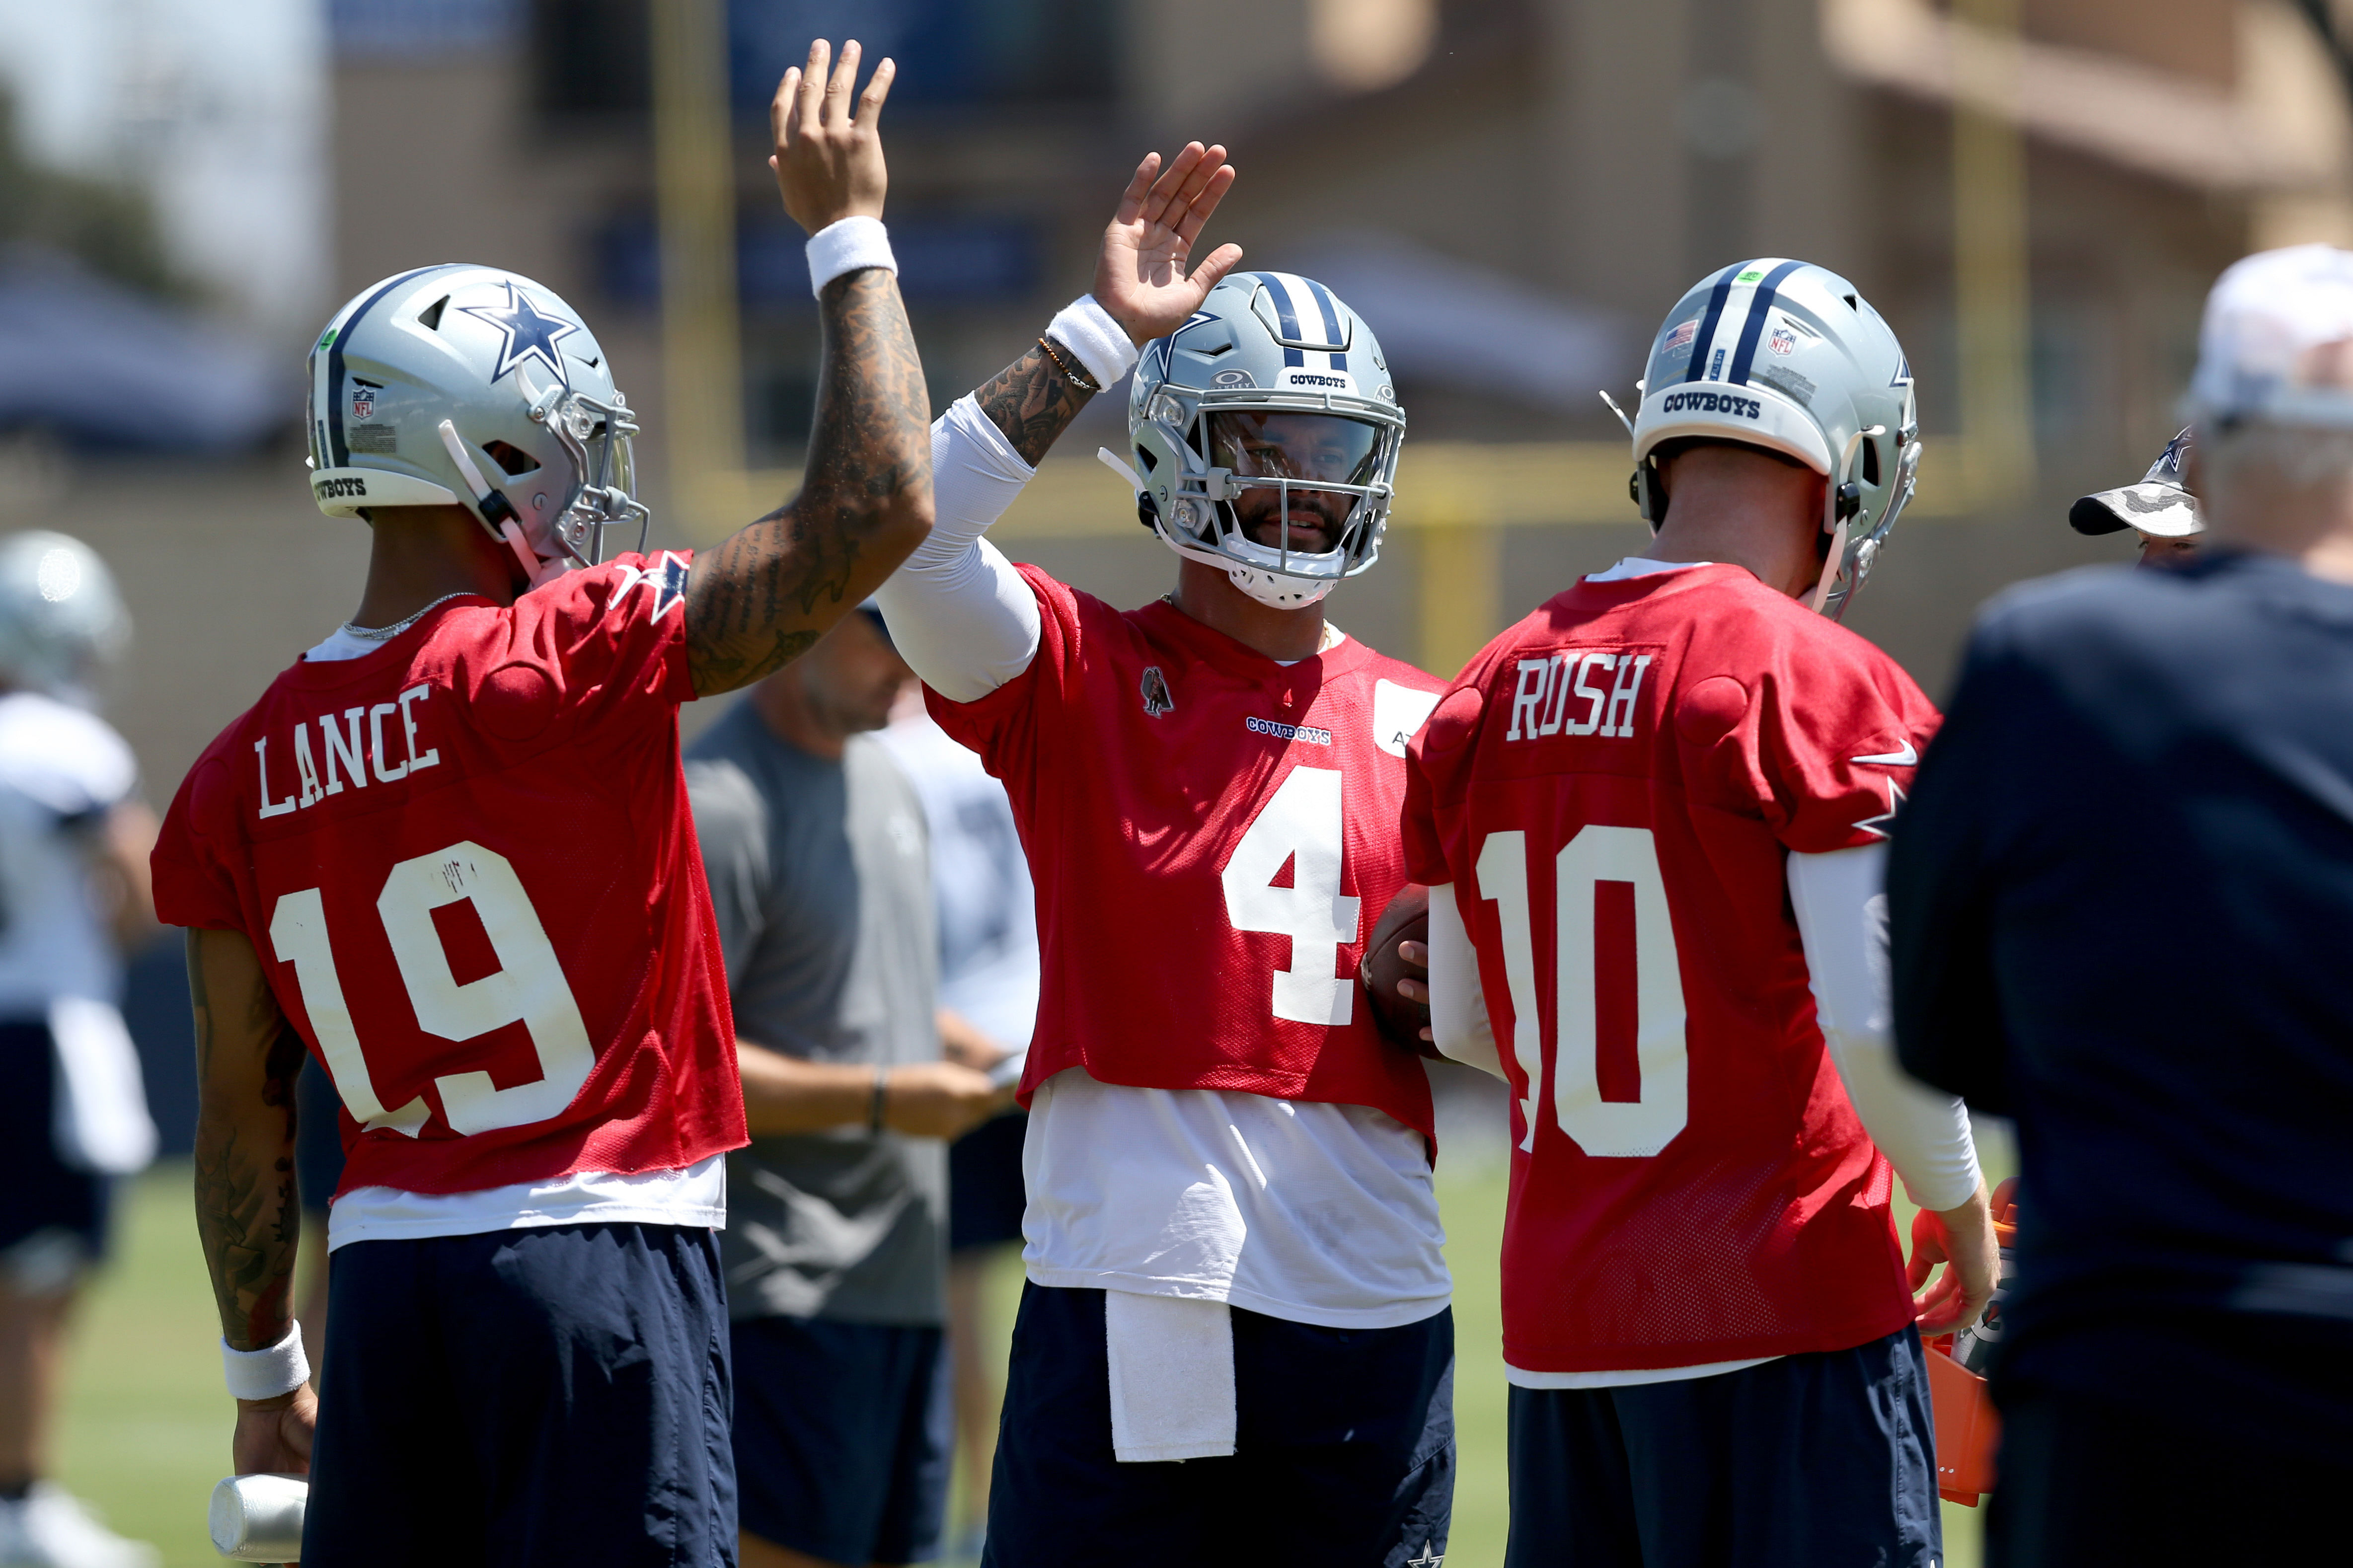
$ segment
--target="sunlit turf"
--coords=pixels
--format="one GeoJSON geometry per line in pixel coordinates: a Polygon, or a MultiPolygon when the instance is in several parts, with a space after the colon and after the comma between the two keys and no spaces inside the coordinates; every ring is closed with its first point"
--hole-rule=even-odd
{"type": "MultiPolygon", "coordinates": [[[[90,1292],[76,1331],[59,1453],[62,1480],[101,1510],[114,1529],[157,1543],[169,1568],[208,1568],[220,1563],[206,1534],[205,1507],[212,1484],[227,1472],[231,1403],[223,1389],[209,1291],[195,1237],[188,1166],[174,1162],[122,1187],[114,1260],[90,1292]]],[[[1497,1259],[1503,1219],[1504,1174],[1490,1163],[1440,1172],[1440,1191],[1456,1280],[1457,1417],[1461,1462],[1450,1568],[1497,1568],[1506,1538],[1505,1389],[1501,1361],[1497,1259]]],[[[1980,1512],[1946,1505],[1945,1519],[1949,1568],[1978,1568],[1980,1512]]],[[[1008,1334],[1019,1269],[1009,1264],[994,1274],[998,1340],[1008,1334]]],[[[1987,1150],[1989,1175],[2007,1173],[2007,1155],[1987,1150]]],[[[1908,1235],[1910,1210],[1898,1194],[1899,1217],[1908,1235]]]]}

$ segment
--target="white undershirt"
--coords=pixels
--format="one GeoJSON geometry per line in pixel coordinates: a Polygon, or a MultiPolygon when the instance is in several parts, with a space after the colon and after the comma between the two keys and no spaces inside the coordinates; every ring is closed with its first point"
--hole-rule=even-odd
{"type": "MultiPolygon", "coordinates": [[[[1372,1329],[1417,1321],[1447,1307],[1451,1289],[1428,1159],[1420,1135],[1376,1110],[1219,1090],[1168,1090],[1103,1084],[1072,1068],[1039,1086],[1025,1142],[1027,1274],[1033,1283],[1221,1301],[1296,1322],[1372,1329]]],[[[1033,590],[983,535],[1035,472],[968,395],[933,425],[935,521],[927,541],[876,594],[897,647],[929,687],[955,701],[974,701],[1024,672],[1039,647],[1040,614],[1033,590]]]]}
{"type": "MultiPolygon", "coordinates": [[[[644,1223],[723,1229],[725,1222],[725,1161],[715,1154],[682,1170],[632,1173],[586,1172],[548,1180],[452,1194],[420,1194],[384,1186],[357,1187],[334,1199],[329,1210],[329,1250],[358,1241],[475,1235],[512,1228],[593,1223],[644,1223]]],[[[310,663],[350,660],[380,651],[389,639],[365,639],[340,627],[303,656],[310,663]]]]}

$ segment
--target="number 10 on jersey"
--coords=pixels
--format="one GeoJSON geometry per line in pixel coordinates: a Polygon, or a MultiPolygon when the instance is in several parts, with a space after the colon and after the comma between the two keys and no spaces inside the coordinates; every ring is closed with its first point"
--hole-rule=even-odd
{"type": "MultiPolygon", "coordinates": [[[[1559,1129],[1590,1157],[1645,1157],[1656,1154],[1687,1125],[1686,1008],[1672,928],[1652,835],[1645,828],[1588,825],[1554,857],[1556,1047],[1551,1066],[1552,1106],[1559,1129]],[[1630,889],[1634,1054],[1641,1076],[1635,1099],[1603,1099],[1600,1063],[1604,985],[1617,989],[1619,977],[1602,973],[1596,951],[1607,936],[1621,960],[1630,953],[1622,929],[1612,933],[1603,926],[1604,889],[1618,921],[1624,921],[1625,901],[1611,885],[1630,889]]],[[[1512,1051],[1525,1079],[1522,1150],[1533,1149],[1546,1080],[1526,832],[1491,833],[1481,846],[1475,868],[1482,899],[1496,905],[1513,1020],[1512,1051]]]]}

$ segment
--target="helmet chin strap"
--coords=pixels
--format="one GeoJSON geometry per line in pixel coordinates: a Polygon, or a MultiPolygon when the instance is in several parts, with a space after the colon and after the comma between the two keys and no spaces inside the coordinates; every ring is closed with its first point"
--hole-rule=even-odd
{"type": "Polygon", "coordinates": [[[1844,558],[1849,536],[1848,524],[1840,520],[1831,530],[1831,543],[1817,586],[1808,599],[1808,607],[1817,614],[1826,614],[1829,597],[1844,558]]]}

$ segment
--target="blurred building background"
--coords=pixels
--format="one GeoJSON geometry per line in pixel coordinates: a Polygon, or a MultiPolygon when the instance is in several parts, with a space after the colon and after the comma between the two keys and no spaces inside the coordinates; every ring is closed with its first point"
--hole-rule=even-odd
{"type": "MultiPolygon", "coordinates": [[[[542,279],[593,319],[649,433],[640,451],[663,543],[706,542],[785,496],[812,410],[817,326],[799,245],[765,171],[767,97],[812,36],[854,36],[902,68],[887,116],[894,246],[937,405],[1022,352],[1054,309],[1088,287],[1095,236],[1140,153],[1198,138],[1229,145],[1241,175],[1209,238],[1325,279],[1381,331],[1411,421],[1396,525],[1382,566],[1334,599],[1335,619],[1376,645],[1442,671],[1574,576],[1640,548],[1622,437],[1595,393],[1630,399],[1653,324],[1702,273],[1752,254],[1800,256],[1845,272],[1896,326],[1918,374],[1926,448],[1920,496],[1850,618],[1939,694],[1974,605],[2005,583],[2122,551],[2065,530],[2070,498],[2137,475],[2171,431],[2205,287],[2247,249],[2306,238],[2353,241],[2353,152],[2333,0],[0,0],[0,528],[53,525],[89,539],[116,567],[139,620],[139,643],[111,699],[160,803],[216,731],[356,603],[364,531],[316,515],[301,479],[301,356],[329,310],[373,279],[432,260],[492,261],[542,279]],[[662,275],[669,235],[729,237],[691,279],[662,275]],[[682,181],[675,155],[700,135],[733,147],[733,165],[682,181]]],[[[1172,567],[1091,452],[1120,427],[1124,396],[1100,397],[1002,530],[1008,550],[1123,604],[1163,592],[1172,567]]],[[[161,1110],[185,1079],[171,959],[155,960],[144,1017],[161,1110]]]]}

